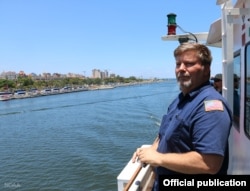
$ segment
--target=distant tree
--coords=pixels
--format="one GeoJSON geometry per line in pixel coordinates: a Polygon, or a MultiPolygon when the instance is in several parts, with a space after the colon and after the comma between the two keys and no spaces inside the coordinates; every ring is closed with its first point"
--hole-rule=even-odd
{"type": "Polygon", "coordinates": [[[100,78],[94,78],[93,80],[93,84],[100,85],[102,84],[102,79],[100,78]]]}
{"type": "Polygon", "coordinates": [[[24,89],[30,87],[32,87],[34,83],[34,82],[31,77],[27,76],[18,76],[17,81],[17,88],[21,88],[24,89]]]}
{"type": "Polygon", "coordinates": [[[12,80],[4,79],[0,79],[0,89],[3,90],[7,88],[12,89],[25,89],[27,90],[31,88],[35,88],[39,89],[56,87],[61,88],[65,86],[73,86],[92,85],[110,84],[121,83],[125,83],[138,82],[143,81],[142,79],[138,79],[133,76],[128,77],[130,78],[126,78],[119,76],[120,75],[110,78],[103,78],[105,79],[97,78],[88,78],[68,77],[61,77],[55,74],[53,75],[56,77],[49,77],[49,74],[47,74],[46,78],[39,78],[33,79],[32,76],[25,76],[27,75],[18,76],[17,79],[12,80]]]}
{"type": "Polygon", "coordinates": [[[11,89],[16,87],[15,81],[11,80],[4,79],[0,79],[0,89],[3,90],[11,89]]]}
{"type": "Polygon", "coordinates": [[[129,80],[136,81],[137,80],[136,77],[132,76],[131,77],[130,75],[129,80]]]}

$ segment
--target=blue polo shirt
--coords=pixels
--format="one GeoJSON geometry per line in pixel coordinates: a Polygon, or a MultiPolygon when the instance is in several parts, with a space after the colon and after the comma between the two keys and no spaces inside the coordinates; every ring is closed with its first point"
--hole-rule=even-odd
{"type": "MultiPolygon", "coordinates": [[[[191,151],[196,151],[203,154],[215,154],[224,156],[224,162],[218,174],[226,174],[228,165],[228,138],[232,122],[232,118],[231,111],[226,101],[214,88],[209,82],[207,82],[197,89],[184,96],[181,92],[169,107],[166,115],[164,115],[162,121],[159,132],[159,139],[158,152],[163,153],[183,153],[191,151]]],[[[178,173],[162,167],[157,167],[156,171],[157,175],[180,174],[178,173]]]]}

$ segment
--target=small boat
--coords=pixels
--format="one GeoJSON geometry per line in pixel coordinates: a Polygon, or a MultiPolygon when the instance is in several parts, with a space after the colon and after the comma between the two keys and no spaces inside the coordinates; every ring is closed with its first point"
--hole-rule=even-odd
{"type": "Polygon", "coordinates": [[[57,87],[53,88],[52,87],[51,92],[53,94],[59,94],[60,92],[60,88],[55,88],[57,87]]]}
{"type": "Polygon", "coordinates": [[[42,96],[49,95],[51,95],[52,91],[51,93],[51,89],[47,88],[42,90],[41,89],[40,93],[42,96]]]}
{"type": "Polygon", "coordinates": [[[38,89],[36,88],[31,88],[28,93],[29,96],[31,97],[35,97],[40,95],[40,93],[38,89]]]}
{"type": "Polygon", "coordinates": [[[18,99],[23,98],[27,98],[28,95],[27,95],[25,90],[19,89],[21,90],[16,90],[14,93],[14,98],[18,99]]]}
{"type": "Polygon", "coordinates": [[[13,94],[10,92],[0,92],[0,101],[5,101],[9,100],[13,98],[13,94]]]}

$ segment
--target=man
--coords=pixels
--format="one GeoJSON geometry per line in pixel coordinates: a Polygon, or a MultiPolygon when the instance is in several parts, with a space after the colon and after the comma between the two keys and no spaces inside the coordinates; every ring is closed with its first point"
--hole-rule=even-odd
{"type": "MultiPolygon", "coordinates": [[[[240,107],[240,103],[238,91],[239,87],[239,78],[235,73],[234,75],[234,101],[233,110],[234,120],[237,122],[239,122],[240,107]]],[[[220,72],[218,75],[217,73],[213,79],[214,83],[214,85],[213,83],[215,89],[221,94],[222,94],[222,75],[220,72]]]]}
{"type": "Polygon", "coordinates": [[[216,74],[214,78],[213,79],[214,83],[213,84],[215,89],[221,94],[222,94],[222,74],[216,74]]]}
{"type": "Polygon", "coordinates": [[[209,81],[210,77],[210,70],[212,59],[210,51],[205,45],[192,43],[183,43],[174,51],[174,55],[176,62],[176,66],[175,73],[181,92],[175,100],[169,106],[167,114],[163,116],[157,139],[150,148],[138,148],[134,154],[132,160],[135,161],[137,157],[141,162],[155,166],[156,178],[154,189],[159,191],[159,184],[163,183],[158,181],[162,175],[183,174],[226,174],[228,165],[228,138],[232,120],[231,112],[226,101],[214,88],[209,81]]]}

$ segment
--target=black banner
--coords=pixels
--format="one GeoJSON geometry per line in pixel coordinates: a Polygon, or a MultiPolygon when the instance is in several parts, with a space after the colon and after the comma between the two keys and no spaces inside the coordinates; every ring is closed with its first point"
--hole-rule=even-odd
{"type": "Polygon", "coordinates": [[[241,191],[250,190],[250,175],[224,175],[226,176],[218,175],[184,175],[170,175],[166,176],[160,176],[159,179],[159,185],[160,191],[168,190],[169,191],[180,189],[183,190],[217,190],[221,189],[221,190],[225,189],[226,191],[233,190],[241,191]]]}

